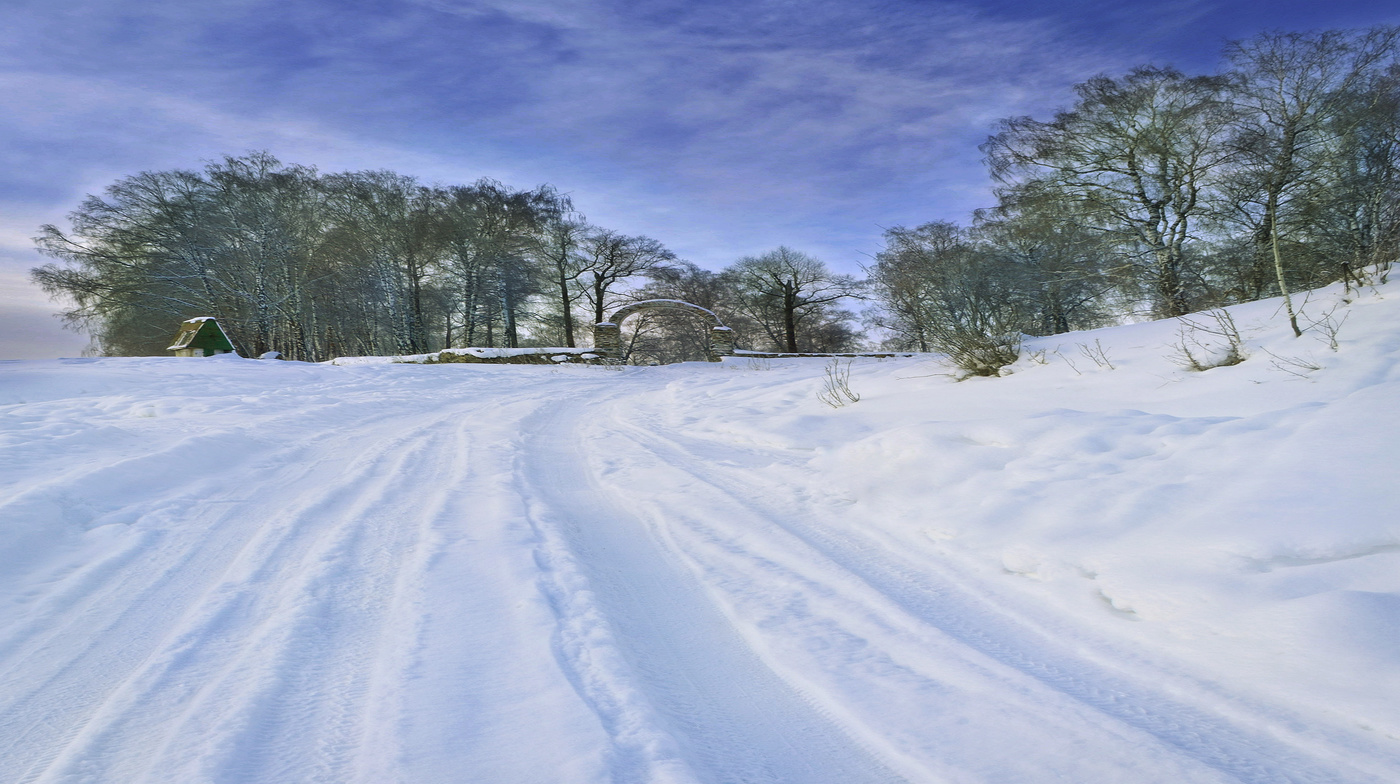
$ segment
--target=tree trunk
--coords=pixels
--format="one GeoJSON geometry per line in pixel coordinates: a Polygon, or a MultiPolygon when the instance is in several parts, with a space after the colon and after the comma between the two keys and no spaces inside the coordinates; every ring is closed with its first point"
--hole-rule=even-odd
{"type": "Polygon", "coordinates": [[[558,282],[560,289],[564,334],[565,333],[566,346],[571,348],[576,347],[573,318],[571,310],[572,305],[564,269],[561,266],[558,270],[559,275],[558,282]]]}
{"type": "Polygon", "coordinates": [[[1268,217],[1271,239],[1273,260],[1279,288],[1282,295],[1288,316],[1290,325],[1296,337],[1302,337],[1302,332],[1298,325],[1298,320],[1291,301],[1291,297],[1285,280],[1278,240],[1277,217],[1278,198],[1276,194],[1270,194],[1268,209],[1268,217]]]}
{"type": "Polygon", "coordinates": [[[796,294],[793,283],[784,281],[783,286],[784,333],[786,345],[786,352],[797,353],[796,329],[795,324],[796,294]]]}
{"type": "Polygon", "coordinates": [[[518,334],[515,315],[515,302],[508,281],[502,286],[501,298],[503,325],[505,336],[506,348],[518,348],[518,334]]]}

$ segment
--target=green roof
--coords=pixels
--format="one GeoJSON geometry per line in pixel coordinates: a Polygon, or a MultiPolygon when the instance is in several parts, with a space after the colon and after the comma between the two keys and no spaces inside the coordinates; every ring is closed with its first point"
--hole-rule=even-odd
{"type": "Polygon", "coordinates": [[[213,317],[206,316],[187,320],[181,324],[181,328],[168,350],[198,348],[206,350],[233,351],[233,345],[213,317]]]}

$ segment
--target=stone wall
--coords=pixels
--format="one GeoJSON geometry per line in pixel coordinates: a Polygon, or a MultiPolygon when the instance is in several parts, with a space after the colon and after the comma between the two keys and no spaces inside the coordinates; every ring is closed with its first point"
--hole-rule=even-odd
{"type": "Polygon", "coordinates": [[[605,364],[605,357],[593,349],[582,348],[540,347],[521,349],[500,349],[476,348],[446,349],[440,352],[412,357],[401,357],[396,361],[404,363],[433,364],[466,363],[473,364],[514,364],[537,365],[582,364],[605,364]]]}

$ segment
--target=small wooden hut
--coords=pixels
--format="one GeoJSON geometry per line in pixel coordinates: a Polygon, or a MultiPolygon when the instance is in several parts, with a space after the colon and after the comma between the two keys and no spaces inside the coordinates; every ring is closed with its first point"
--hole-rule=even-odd
{"type": "Polygon", "coordinates": [[[230,353],[234,350],[232,343],[218,324],[214,317],[195,317],[183,322],[179,332],[168,350],[173,350],[178,357],[199,357],[230,353]]]}

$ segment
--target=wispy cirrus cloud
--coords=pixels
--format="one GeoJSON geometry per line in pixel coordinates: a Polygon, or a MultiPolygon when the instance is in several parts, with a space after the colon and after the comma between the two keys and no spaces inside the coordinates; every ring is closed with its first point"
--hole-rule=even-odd
{"type": "MultiPolygon", "coordinates": [[[[657,4],[650,14],[622,13],[600,3],[586,16],[575,5],[553,32],[565,57],[539,68],[530,87],[532,100],[484,123],[488,126],[557,129],[588,151],[700,178],[736,167],[755,177],[750,193],[811,176],[843,180],[859,189],[901,177],[916,163],[933,164],[951,146],[985,134],[990,120],[1025,106],[1027,97],[1064,92],[1073,79],[1111,64],[1103,55],[1046,47],[1056,31],[1042,20],[1000,22],[956,4],[898,4],[876,7],[852,4],[706,4],[669,7],[657,4]]],[[[537,4],[432,0],[431,7],[477,16],[492,11],[530,25],[546,24],[557,16],[537,4]]]]}
{"type": "Polygon", "coordinates": [[[959,217],[982,194],[976,146],[991,120],[1063,90],[1075,77],[1113,63],[1100,53],[1052,46],[1057,28],[1046,19],[1000,19],[961,4],[901,2],[872,7],[862,3],[564,3],[434,0],[369,7],[246,0],[209,6],[165,1],[76,3],[61,22],[22,0],[18,18],[51,46],[38,58],[4,57],[11,159],[20,180],[4,180],[2,189],[70,198],[74,184],[218,154],[265,146],[286,158],[330,167],[379,155],[379,167],[416,157],[431,180],[468,169],[527,185],[548,179],[570,190],[595,218],[627,230],[652,232],[711,265],[771,242],[810,243],[833,252],[844,236],[877,233],[877,213],[913,194],[927,217],[959,217]],[[857,213],[868,217],[857,231],[844,224],[857,213]]]}

